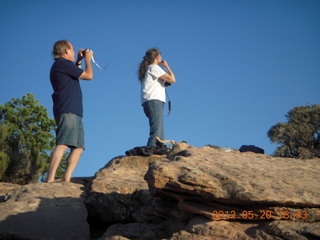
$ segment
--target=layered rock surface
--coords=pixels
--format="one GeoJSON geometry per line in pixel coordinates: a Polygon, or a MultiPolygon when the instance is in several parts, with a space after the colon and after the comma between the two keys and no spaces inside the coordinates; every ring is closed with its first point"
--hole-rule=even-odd
{"type": "Polygon", "coordinates": [[[202,239],[320,239],[320,159],[305,160],[284,158],[276,158],[266,155],[251,153],[244,153],[231,149],[226,150],[212,147],[195,148],[184,143],[175,145],[169,155],[153,155],[148,157],[136,156],[123,156],[114,158],[103,168],[99,170],[88,184],[88,179],[77,179],[76,183],[55,183],[47,184],[41,183],[22,186],[0,184],[0,195],[6,193],[0,199],[0,239],[97,239],[101,240],[150,239],[175,240],[202,239]]]}
{"type": "Polygon", "coordinates": [[[320,191],[320,178],[319,174],[320,170],[319,159],[310,159],[306,160],[282,158],[275,158],[270,156],[252,153],[242,153],[235,151],[228,153],[208,147],[200,148],[192,148],[169,156],[170,160],[164,161],[159,161],[152,163],[145,177],[148,183],[150,190],[167,194],[175,197],[178,199],[185,199],[204,201],[208,203],[217,203],[217,205],[235,204],[236,205],[260,205],[264,207],[272,206],[289,207],[319,207],[320,191]]]}
{"type": "Polygon", "coordinates": [[[49,184],[40,183],[23,186],[19,186],[8,192],[4,198],[4,202],[0,203],[0,239],[65,239],[84,240],[90,237],[89,225],[87,221],[87,211],[84,203],[82,185],[71,183],[55,183],[49,184]]]}

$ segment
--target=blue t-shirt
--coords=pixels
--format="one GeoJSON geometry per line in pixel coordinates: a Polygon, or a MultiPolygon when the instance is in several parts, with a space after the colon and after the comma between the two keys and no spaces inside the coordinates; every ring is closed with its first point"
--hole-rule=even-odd
{"type": "Polygon", "coordinates": [[[83,116],[82,92],[80,86],[79,77],[84,71],[76,66],[72,61],[62,58],[57,58],[51,68],[50,75],[50,79],[54,92],[52,95],[53,103],[53,111],[55,118],[59,117],[62,113],[73,113],[78,115],[83,116]]]}

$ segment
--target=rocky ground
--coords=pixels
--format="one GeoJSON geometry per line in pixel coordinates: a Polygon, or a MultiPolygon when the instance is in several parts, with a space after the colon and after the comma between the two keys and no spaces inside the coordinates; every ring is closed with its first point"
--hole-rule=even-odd
{"type": "Polygon", "coordinates": [[[92,178],[75,178],[72,183],[57,182],[53,183],[39,183],[22,186],[5,183],[0,183],[0,239],[11,239],[82,240],[96,239],[101,240],[125,240],[129,239],[154,240],[193,240],[226,239],[286,239],[291,240],[320,239],[320,159],[310,159],[306,160],[287,158],[277,158],[267,155],[248,152],[242,153],[236,150],[206,146],[202,148],[192,147],[185,143],[178,143],[168,155],[136,156],[123,156],[114,158],[92,178]]]}

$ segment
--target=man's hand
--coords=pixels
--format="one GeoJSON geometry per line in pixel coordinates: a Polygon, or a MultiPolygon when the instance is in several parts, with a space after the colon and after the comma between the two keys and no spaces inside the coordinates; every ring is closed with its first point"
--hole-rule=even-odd
{"type": "Polygon", "coordinates": [[[81,65],[81,62],[84,57],[83,54],[84,49],[79,49],[78,52],[77,61],[76,62],[77,66],[81,65]]]}
{"type": "Polygon", "coordinates": [[[90,61],[93,55],[93,51],[88,49],[86,49],[82,51],[82,55],[85,59],[90,61]]]}
{"type": "Polygon", "coordinates": [[[86,59],[85,60],[86,68],[80,76],[79,78],[81,79],[90,80],[93,78],[93,71],[92,66],[91,59],[93,56],[93,52],[91,50],[87,49],[83,50],[84,49],[79,49],[83,51],[81,51],[82,58],[86,59]]]}

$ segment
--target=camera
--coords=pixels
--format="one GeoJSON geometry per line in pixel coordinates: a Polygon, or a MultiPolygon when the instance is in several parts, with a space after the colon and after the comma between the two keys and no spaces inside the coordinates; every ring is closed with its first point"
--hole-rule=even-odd
{"type": "Polygon", "coordinates": [[[92,52],[92,50],[88,49],[84,49],[82,52],[83,57],[85,57],[85,53],[87,50],[92,52]]]}

